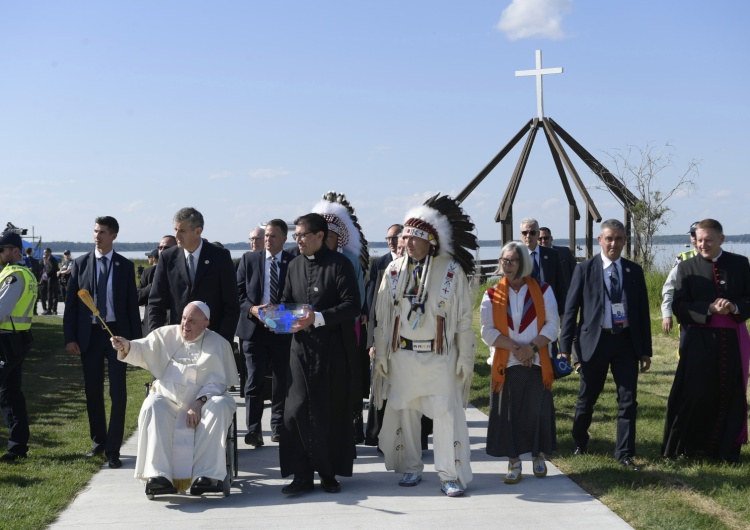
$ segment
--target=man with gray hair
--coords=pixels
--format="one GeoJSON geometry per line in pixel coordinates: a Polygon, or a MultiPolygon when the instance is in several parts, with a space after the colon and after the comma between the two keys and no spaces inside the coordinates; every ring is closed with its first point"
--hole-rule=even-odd
{"type": "Polygon", "coordinates": [[[540,282],[548,283],[552,288],[558,305],[558,312],[562,315],[568,287],[568,283],[561,265],[559,254],[555,249],[539,245],[540,228],[537,220],[530,217],[522,220],[520,224],[521,240],[529,252],[532,263],[532,271],[530,276],[540,282]]]}
{"type": "Polygon", "coordinates": [[[568,359],[573,342],[577,337],[580,366],[580,385],[573,425],[574,455],[587,454],[590,436],[588,430],[592,421],[593,409],[603,388],[610,368],[617,388],[618,413],[615,459],[626,468],[636,471],[640,468],[633,461],[635,450],[638,369],[645,373],[649,368],[652,354],[651,330],[647,290],[643,270],[638,264],[620,257],[627,238],[623,223],[613,218],[602,223],[598,241],[601,248],[601,254],[578,265],[574,271],[566,302],[560,338],[560,353],[568,359]]]}
{"type": "Polygon", "coordinates": [[[219,248],[201,237],[204,225],[203,215],[196,208],[187,207],[178,211],[173,218],[177,246],[162,251],[155,271],[147,308],[149,331],[168,324],[177,324],[187,304],[192,301],[203,300],[210,308],[212,316],[209,328],[218,333],[229,342],[233,342],[240,311],[239,298],[237,290],[234,265],[228,250],[219,248]]]}

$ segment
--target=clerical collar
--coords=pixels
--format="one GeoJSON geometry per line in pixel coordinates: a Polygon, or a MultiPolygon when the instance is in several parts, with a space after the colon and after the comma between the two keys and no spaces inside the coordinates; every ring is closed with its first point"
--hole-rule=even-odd
{"type": "Polygon", "coordinates": [[[722,255],[723,253],[723,248],[716,257],[712,259],[707,258],[703,257],[698,251],[697,255],[700,255],[705,260],[713,263],[717,262],[722,255]]]}

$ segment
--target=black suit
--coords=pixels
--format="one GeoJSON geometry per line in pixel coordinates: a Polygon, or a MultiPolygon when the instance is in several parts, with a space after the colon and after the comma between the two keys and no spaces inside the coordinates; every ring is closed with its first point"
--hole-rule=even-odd
{"type": "Polygon", "coordinates": [[[571,281],[573,272],[575,269],[577,263],[574,255],[570,248],[562,246],[553,246],[552,248],[557,251],[560,259],[563,276],[564,276],[567,284],[569,285],[571,281]]]}
{"type": "Polygon", "coordinates": [[[560,339],[560,352],[570,353],[573,340],[577,339],[581,365],[580,369],[581,379],[573,427],[573,437],[577,446],[586,448],[589,440],[588,429],[592,421],[593,408],[604,386],[610,366],[617,387],[618,395],[617,443],[615,454],[617,460],[634,456],[635,450],[638,367],[642,356],[652,356],[651,331],[647,290],[642,268],[634,262],[621,258],[620,276],[626,304],[627,326],[620,334],[613,334],[607,329],[603,329],[605,301],[604,263],[600,254],[578,265],[574,272],[566,303],[560,339]]]}
{"type": "MultiPolygon", "coordinates": [[[[96,270],[98,266],[94,250],[74,260],[69,281],[63,320],[65,343],[77,342],[80,348],[91,437],[94,451],[104,449],[107,455],[118,456],[123,436],[127,396],[126,381],[126,365],[118,360],[116,352],[111,346],[109,333],[98,322],[94,322],[91,311],[77,296],[79,289],[87,289],[93,298],[96,292],[96,270]],[[104,386],[104,362],[107,358],[111,402],[109,428],[106,421],[103,390],[104,386]]],[[[142,337],[135,281],[135,269],[131,261],[114,252],[110,264],[110,279],[107,289],[111,296],[114,319],[107,317],[107,323],[113,333],[130,340],[142,337]]]]}
{"type": "Polygon", "coordinates": [[[147,312],[150,331],[168,324],[179,324],[186,305],[193,301],[204,301],[210,309],[210,322],[209,329],[218,333],[232,344],[240,311],[236,286],[234,265],[228,250],[216,247],[204,239],[197,262],[194,283],[190,283],[184,250],[176,246],[162,251],[156,269],[148,302],[147,312]],[[170,311],[168,319],[166,311],[170,311]]]}
{"type": "MultiPolygon", "coordinates": [[[[374,306],[375,300],[382,276],[382,273],[393,259],[389,249],[384,255],[373,260],[370,269],[368,276],[368,281],[365,287],[365,300],[363,305],[361,314],[367,316],[369,321],[369,316],[374,306]]],[[[368,340],[368,346],[372,342],[368,340]]],[[[372,328],[375,329],[373,324],[372,328]]]]}
{"type": "Polygon", "coordinates": [[[539,253],[539,259],[542,275],[541,279],[552,287],[558,306],[558,311],[561,316],[563,313],[568,287],[568,283],[563,272],[562,267],[558,253],[553,249],[537,245],[535,251],[539,253]]]}
{"type": "MultiPolygon", "coordinates": [[[[291,334],[276,334],[271,331],[249,312],[251,307],[261,305],[264,299],[264,288],[267,263],[266,250],[244,253],[238,265],[236,278],[241,310],[236,332],[241,341],[247,369],[247,378],[245,386],[246,418],[248,432],[261,432],[261,420],[263,411],[265,378],[270,360],[273,378],[272,385],[272,411],[271,424],[272,430],[276,430],[283,422],[284,401],[286,394],[286,373],[288,366],[291,334]]],[[[278,295],[280,300],[284,288],[288,264],[294,257],[288,252],[282,250],[278,268],[278,295]]]]}

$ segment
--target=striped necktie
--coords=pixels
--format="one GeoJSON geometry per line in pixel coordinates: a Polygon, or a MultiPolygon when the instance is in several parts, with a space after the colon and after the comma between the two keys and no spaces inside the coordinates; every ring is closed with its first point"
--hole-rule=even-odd
{"type": "Polygon", "coordinates": [[[277,261],[275,256],[271,256],[270,275],[270,304],[274,304],[274,305],[279,303],[278,283],[278,279],[279,273],[277,261]]]}

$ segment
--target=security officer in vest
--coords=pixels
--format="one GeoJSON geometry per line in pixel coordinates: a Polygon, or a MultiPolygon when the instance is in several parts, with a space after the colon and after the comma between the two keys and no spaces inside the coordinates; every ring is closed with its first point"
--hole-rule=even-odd
{"type": "Polygon", "coordinates": [[[683,252],[678,255],[672,268],[667,277],[662,290],[662,302],[661,306],[662,316],[662,329],[667,335],[671,332],[673,324],[672,307],[672,302],[674,295],[676,279],[677,265],[682,261],[692,258],[696,255],[697,242],[696,237],[696,229],[699,222],[692,223],[689,230],[691,249],[683,252]]]}
{"type": "Polygon", "coordinates": [[[6,231],[0,234],[0,264],[3,268],[0,272],[0,407],[9,429],[7,452],[0,457],[0,462],[11,463],[27,456],[29,436],[29,425],[25,398],[21,387],[23,362],[30,350],[32,339],[30,331],[33,311],[36,304],[38,292],[37,280],[31,271],[23,265],[21,236],[13,232],[6,231]]]}

